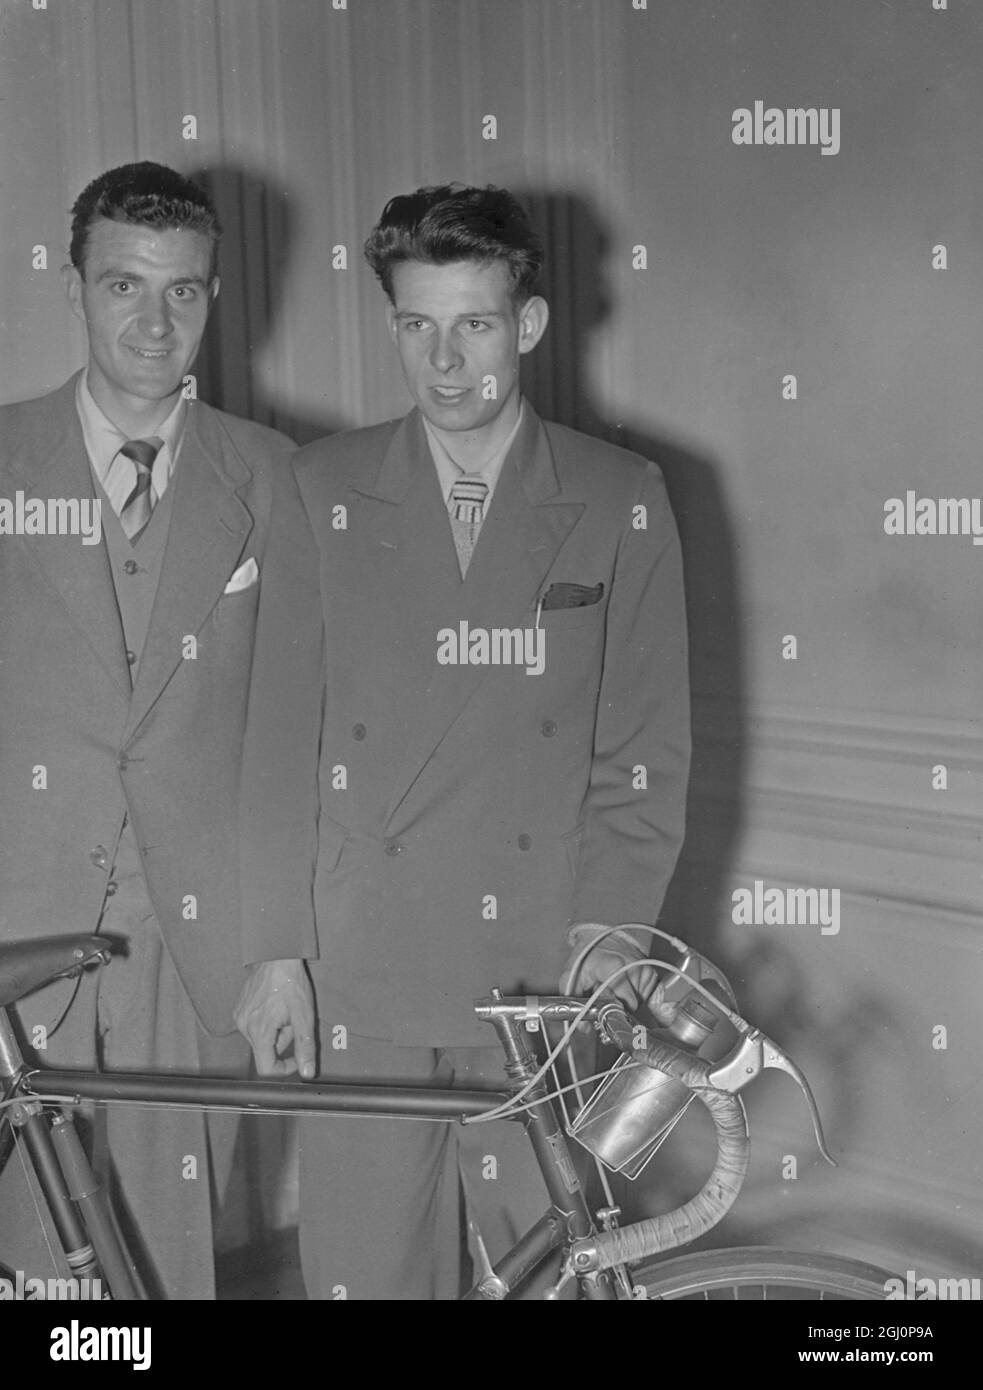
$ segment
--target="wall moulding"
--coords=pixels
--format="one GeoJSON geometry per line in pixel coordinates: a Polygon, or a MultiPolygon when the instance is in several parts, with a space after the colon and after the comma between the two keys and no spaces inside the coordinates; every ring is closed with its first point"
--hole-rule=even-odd
{"type": "Polygon", "coordinates": [[[724,701],[695,701],[693,710],[700,743],[690,790],[689,834],[678,873],[686,881],[711,867],[722,888],[747,887],[756,877],[777,885],[830,885],[858,902],[873,919],[898,911],[910,919],[945,919],[955,928],[978,927],[983,913],[983,747],[978,721],[879,715],[870,711],[817,711],[786,707],[760,707],[748,718],[744,737],[737,735],[734,714],[724,701]],[[933,789],[933,771],[945,766],[947,789],[933,789]],[[720,863],[720,843],[726,843],[727,865],[720,863]]]}

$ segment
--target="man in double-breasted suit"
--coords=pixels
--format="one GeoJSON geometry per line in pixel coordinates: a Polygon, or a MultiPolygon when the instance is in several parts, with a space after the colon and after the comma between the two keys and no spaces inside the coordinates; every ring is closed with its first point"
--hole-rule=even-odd
{"type": "MultiPolygon", "coordinates": [[[[650,462],[540,418],[519,393],[518,363],[545,331],[548,307],[535,291],[540,249],[521,207],[503,190],[442,187],[391,200],[365,250],[388,295],[388,321],[416,407],[406,418],[310,444],[279,477],[259,620],[243,774],[245,936],[248,956],[312,957],[323,1075],[435,1085],[501,1083],[501,1055],[470,1006],[494,984],[508,991],[555,992],[572,946],[606,924],[655,921],[681,844],[689,752],[688,688],[680,551],[660,472],[650,462]]],[[[302,1139],[301,1240],[311,1296],[388,1299],[455,1297],[460,1272],[452,1222],[459,1200],[457,1171],[443,1125],[347,1119],[306,1124],[302,1139]]],[[[480,1128],[461,1164],[467,1199],[493,1258],[547,1202],[519,1169],[519,1127],[480,1128]]],[[[616,948],[590,959],[586,979],[602,979],[622,958],[616,948]]]]}
{"type": "MultiPolygon", "coordinates": [[[[236,865],[236,803],[246,698],[274,472],[294,447],[284,436],[185,398],[184,388],[218,287],[214,260],[219,231],[213,205],[197,186],[161,165],[145,163],[112,170],[87,187],[74,206],[71,264],[64,273],[70,305],[86,325],[90,355],[86,369],[50,395],[3,408],[0,427],[0,940],[99,930],[125,948],[106,968],[74,985],[61,983],[22,1001],[23,1033],[42,1063],[137,1069],[225,1071],[243,1066],[249,1051],[234,1030],[233,1012],[243,988],[236,865]]],[[[106,1135],[122,1218],[143,1254],[152,1294],[184,1298],[213,1297],[212,1186],[221,1187],[231,1151],[228,1124],[207,1133],[199,1115],[108,1108],[106,1135]]],[[[15,1260],[17,1210],[27,1220],[32,1204],[8,1191],[0,1206],[3,1258],[15,1260]]]]}

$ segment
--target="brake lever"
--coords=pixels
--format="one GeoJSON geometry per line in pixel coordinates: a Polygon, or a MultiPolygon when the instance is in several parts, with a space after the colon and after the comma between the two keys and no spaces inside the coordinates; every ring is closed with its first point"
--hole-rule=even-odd
{"type": "Polygon", "coordinates": [[[739,1045],[722,1063],[709,1073],[708,1082],[717,1089],[736,1094],[766,1069],[777,1069],[785,1072],[797,1082],[805,1098],[812,1122],[817,1146],[824,1159],[832,1166],[839,1166],[827,1148],[817,1105],[807,1079],[798,1066],[769,1038],[759,1030],[752,1028],[739,1045]]]}

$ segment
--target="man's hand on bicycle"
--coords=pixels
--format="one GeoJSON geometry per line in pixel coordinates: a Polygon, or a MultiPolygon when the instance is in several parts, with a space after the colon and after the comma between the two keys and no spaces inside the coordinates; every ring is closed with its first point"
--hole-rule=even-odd
{"type": "Polygon", "coordinates": [[[303,1079],[310,1080],[316,1075],[314,1030],[315,1014],[312,990],[303,960],[275,960],[256,964],[250,967],[234,1013],[236,1025],[250,1043],[260,1076],[285,1076],[299,1073],[303,1079]],[[293,1057],[283,1056],[293,1044],[293,1057]]]}
{"type": "MultiPolygon", "coordinates": [[[[598,936],[607,929],[599,923],[578,923],[571,929],[569,938],[573,949],[564,968],[559,987],[561,994],[590,994],[613,973],[634,960],[644,959],[645,952],[640,945],[635,950],[621,937],[609,936],[586,954],[574,980],[571,975],[577,959],[592,936],[598,936]]],[[[663,1004],[656,990],[659,975],[655,966],[640,965],[635,969],[624,973],[608,987],[632,1012],[651,1012],[659,1023],[670,1022],[675,1012],[674,1006],[663,1004]]]]}

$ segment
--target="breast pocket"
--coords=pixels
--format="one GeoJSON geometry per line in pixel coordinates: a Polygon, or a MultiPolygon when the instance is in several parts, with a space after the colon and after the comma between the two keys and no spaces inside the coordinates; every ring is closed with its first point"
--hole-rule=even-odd
{"type": "Polygon", "coordinates": [[[254,625],[257,611],[260,586],[257,582],[242,590],[221,596],[213,611],[213,619],[219,633],[251,631],[254,625]]]}
{"type": "Polygon", "coordinates": [[[603,647],[607,603],[602,602],[591,606],[553,610],[540,613],[539,623],[544,635],[544,644],[547,664],[551,657],[563,656],[565,661],[580,656],[593,661],[603,647]]]}
{"type": "Polygon", "coordinates": [[[554,630],[558,631],[593,624],[602,623],[607,606],[605,602],[600,601],[591,605],[542,611],[540,615],[540,626],[549,631],[554,630]]]}

